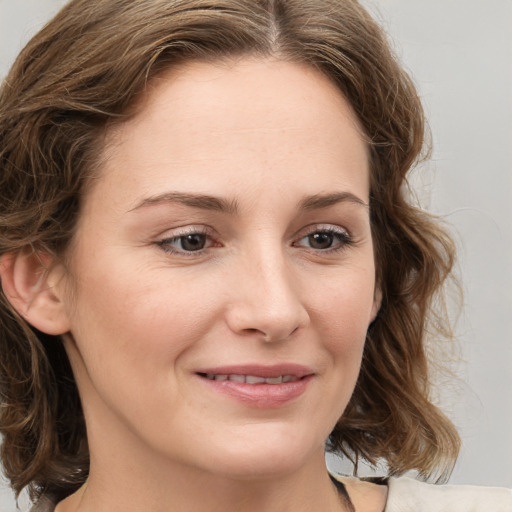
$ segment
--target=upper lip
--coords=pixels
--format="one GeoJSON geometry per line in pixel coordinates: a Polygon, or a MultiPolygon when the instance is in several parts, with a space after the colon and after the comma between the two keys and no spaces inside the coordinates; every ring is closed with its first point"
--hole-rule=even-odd
{"type": "Polygon", "coordinates": [[[283,364],[268,365],[252,364],[247,364],[209,367],[201,368],[196,371],[197,374],[230,375],[247,375],[266,378],[276,378],[280,376],[289,375],[299,379],[314,373],[312,369],[303,365],[292,363],[285,363],[283,364]]]}

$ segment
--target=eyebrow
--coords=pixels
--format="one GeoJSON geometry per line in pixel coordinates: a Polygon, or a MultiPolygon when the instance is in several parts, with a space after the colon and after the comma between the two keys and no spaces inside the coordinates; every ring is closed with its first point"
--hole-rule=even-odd
{"type": "Polygon", "coordinates": [[[313,210],[325,208],[335,205],[339,203],[348,202],[362,206],[369,210],[369,205],[359,197],[349,192],[335,192],[337,193],[322,194],[318,194],[306,197],[299,204],[299,208],[303,210],[313,210]]]}
{"type": "Polygon", "coordinates": [[[136,206],[129,211],[133,211],[145,208],[149,206],[170,203],[176,203],[195,208],[213,211],[235,214],[238,209],[236,200],[230,201],[225,199],[213,196],[201,194],[194,194],[178,192],[168,192],[162,194],[149,197],[144,199],[136,206]]]}
{"type": "MultiPolygon", "coordinates": [[[[214,196],[202,194],[196,194],[177,192],[167,192],[165,193],[153,196],[144,199],[136,206],[128,211],[130,212],[145,208],[150,206],[169,203],[178,203],[189,207],[224,213],[236,214],[238,210],[237,200],[228,200],[214,196]]],[[[349,192],[335,192],[337,193],[319,194],[308,196],[301,200],[298,205],[300,210],[313,210],[327,208],[334,205],[345,202],[353,203],[364,207],[368,209],[369,205],[357,196],[349,192]]]]}

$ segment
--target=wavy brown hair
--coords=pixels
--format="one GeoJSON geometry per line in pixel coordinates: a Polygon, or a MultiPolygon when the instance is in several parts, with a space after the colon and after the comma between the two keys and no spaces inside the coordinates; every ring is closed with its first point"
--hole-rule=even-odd
{"type": "MultiPolygon", "coordinates": [[[[90,180],[98,170],[103,138],[108,127],[129,117],[152,78],[182,61],[252,55],[305,63],[328,75],[351,104],[367,136],[371,157],[371,221],[374,239],[378,283],[384,296],[380,313],[369,329],[360,376],[350,404],[329,438],[328,449],[373,462],[385,460],[392,475],[414,468],[427,477],[449,471],[460,444],[453,426],[429,399],[429,376],[425,340],[434,301],[453,265],[453,245],[439,222],[407,201],[406,174],[422,155],[425,123],[422,108],[411,80],[398,64],[380,28],[356,0],[73,0],[28,43],[3,83],[0,93],[0,256],[24,250],[44,251],[58,256],[63,254],[73,236],[82,198],[90,180]]],[[[33,497],[51,493],[60,498],[74,492],[88,475],[88,452],[86,430],[75,381],[60,338],[40,333],[22,320],[2,293],[0,311],[0,430],[4,438],[1,455],[5,471],[16,493],[28,485],[33,497]]]]}

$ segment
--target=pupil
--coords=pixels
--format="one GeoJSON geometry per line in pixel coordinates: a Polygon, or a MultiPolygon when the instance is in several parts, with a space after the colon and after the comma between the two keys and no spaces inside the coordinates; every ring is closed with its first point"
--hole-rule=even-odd
{"type": "Polygon", "coordinates": [[[327,249],[331,247],[333,243],[334,239],[332,234],[328,233],[315,233],[310,235],[309,234],[309,239],[311,247],[317,249],[327,249]]]}
{"type": "Polygon", "coordinates": [[[205,245],[205,236],[200,234],[192,234],[181,237],[182,248],[187,251],[197,251],[203,249],[205,245]]]}

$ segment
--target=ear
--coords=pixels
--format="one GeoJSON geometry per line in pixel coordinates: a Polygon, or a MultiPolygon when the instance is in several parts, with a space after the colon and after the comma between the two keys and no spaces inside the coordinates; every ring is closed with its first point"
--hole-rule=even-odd
{"type": "Polygon", "coordinates": [[[382,292],[379,286],[376,286],[375,289],[374,295],[374,299],[371,312],[370,323],[371,324],[376,318],[380,309],[382,302],[382,292]]]}
{"type": "Polygon", "coordinates": [[[63,300],[64,296],[64,280],[65,274],[62,265],[54,264],[52,257],[45,253],[35,251],[31,247],[16,253],[3,254],[0,261],[0,276],[2,288],[7,299],[20,316],[38,330],[51,335],[59,335],[68,332],[70,327],[63,300]]]}

